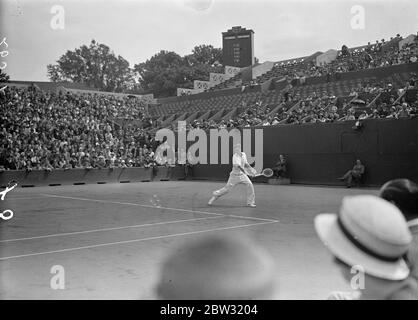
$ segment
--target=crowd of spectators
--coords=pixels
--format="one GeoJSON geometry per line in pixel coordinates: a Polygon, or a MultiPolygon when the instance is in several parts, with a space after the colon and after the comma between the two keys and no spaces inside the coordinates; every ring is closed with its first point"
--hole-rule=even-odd
{"type": "Polygon", "coordinates": [[[281,103],[282,107],[277,110],[278,111],[271,115],[271,108],[264,108],[261,100],[248,108],[236,119],[227,121],[227,126],[245,126],[286,124],[319,123],[352,120],[363,120],[369,118],[404,118],[417,116],[418,100],[418,95],[415,102],[408,103],[402,95],[406,90],[413,89],[418,89],[418,83],[416,74],[411,73],[410,78],[403,88],[396,89],[389,83],[377,83],[365,82],[359,85],[357,89],[353,90],[350,94],[352,98],[351,103],[346,102],[337,108],[337,98],[334,96],[330,96],[325,92],[320,95],[314,92],[305,99],[301,100],[300,96],[291,91],[284,98],[281,103]],[[364,108],[371,102],[371,98],[376,97],[379,93],[388,94],[387,99],[375,101],[370,109],[364,108]],[[296,108],[287,109],[285,102],[291,102],[296,108]],[[363,95],[370,97],[363,100],[355,98],[363,95]]]}
{"type": "MultiPolygon", "coordinates": [[[[154,140],[155,132],[161,125],[150,118],[145,103],[133,96],[129,96],[121,98],[96,94],[83,94],[68,92],[46,92],[32,86],[27,88],[7,87],[0,96],[1,113],[0,136],[0,170],[44,170],[82,168],[148,167],[156,165],[153,153],[160,142],[154,140]]],[[[337,105],[338,98],[334,96],[328,96],[327,92],[314,93],[303,99],[291,85],[283,90],[281,100],[274,104],[266,105],[261,98],[251,103],[242,102],[238,113],[227,118],[210,120],[198,119],[187,124],[187,129],[222,129],[283,124],[319,123],[374,118],[405,118],[417,116],[418,94],[415,101],[406,101],[403,95],[408,89],[418,89],[418,77],[412,72],[404,87],[396,89],[390,83],[378,82],[363,82],[350,93],[351,101],[337,105]],[[374,99],[380,94],[386,98],[374,99]]]]}
{"type": "MultiPolygon", "coordinates": [[[[373,45],[370,41],[367,45],[350,49],[345,45],[343,45],[336,58],[329,63],[317,65],[316,59],[308,62],[304,59],[298,59],[281,62],[277,62],[272,70],[256,79],[241,83],[242,92],[248,87],[253,87],[272,77],[279,78],[285,78],[290,81],[294,80],[301,84],[306,83],[306,79],[312,77],[319,77],[326,76],[330,78],[335,75],[337,80],[339,74],[348,72],[381,67],[418,62],[418,34],[413,41],[405,44],[399,48],[399,42],[403,39],[398,33],[395,37],[391,37],[389,41],[384,40],[377,40],[373,45]]],[[[216,86],[207,91],[213,91],[219,88],[216,86]]]]}
{"type": "Polygon", "coordinates": [[[139,119],[147,118],[143,103],[135,98],[118,98],[94,94],[56,93],[44,92],[34,87],[24,88],[8,87],[0,97],[1,111],[0,138],[1,142],[0,153],[0,165],[5,169],[29,170],[38,169],[50,170],[58,168],[62,169],[79,168],[107,168],[141,166],[153,166],[153,151],[157,144],[150,133],[140,127],[134,125],[121,127],[114,120],[118,118],[132,118],[139,119]]]}
{"type": "MultiPolygon", "coordinates": [[[[274,117],[270,115],[272,110],[270,106],[266,106],[261,99],[254,103],[250,103],[248,106],[244,103],[241,109],[245,110],[233,116],[228,119],[222,119],[218,121],[210,120],[196,120],[187,125],[187,129],[225,129],[256,126],[265,125],[270,125],[274,117]]],[[[282,108],[286,109],[285,107],[282,108]]]]}
{"type": "Polygon", "coordinates": [[[400,50],[398,46],[393,46],[383,51],[384,40],[380,43],[378,42],[374,45],[369,44],[365,47],[361,49],[354,49],[353,51],[345,50],[340,50],[338,58],[327,65],[321,66],[311,69],[311,72],[319,73],[319,75],[341,73],[366,69],[416,62],[418,55],[418,42],[414,42],[404,45],[400,50]]]}
{"type": "MultiPolygon", "coordinates": [[[[275,67],[276,71],[274,76],[282,76],[291,79],[297,79],[302,85],[308,77],[312,77],[331,76],[336,74],[373,68],[418,62],[418,36],[414,41],[404,45],[400,49],[398,44],[385,48],[386,41],[383,39],[373,44],[370,43],[366,46],[349,50],[345,45],[339,50],[337,58],[328,64],[316,65],[315,60],[308,63],[301,61],[293,63],[289,61],[287,64],[281,63],[277,63],[275,67]]],[[[395,38],[402,39],[398,34],[395,38]]]]}
{"type": "Polygon", "coordinates": [[[245,110],[230,118],[217,121],[213,120],[195,120],[187,125],[187,129],[224,129],[283,124],[324,123],[353,120],[364,120],[370,118],[404,118],[413,117],[418,115],[418,94],[415,102],[407,103],[404,97],[400,98],[406,89],[418,89],[418,82],[415,74],[412,72],[410,78],[402,89],[394,89],[391,83],[378,82],[374,83],[370,82],[361,83],[357,88],[351,91],[351,102],[343,102],[338,108],[337,103],[337,97],[329,95],[325,92],[318,94],[314,92],[305,99],[301,99],[300,95],[291,90],[289,93],[284,95],[279,103],[279,108],[274,108],[278,105],[266,105],[262,99],[248,105],[240,106],[245,110]],[[387,99],[375,101],[370,108],[365,108],[380,93],[388,94],[387,99]],[[364,100],[358,99],[365,94],[364,100]]]}
{"type": "Polygon", "coordinates": [[[235,116],[218,121],[210,120],[196,120],[188,125],[188,129],[196,128],[205,129],[209,129],[213,128],[222,129],[283,124],[320,123],[353,120],[362,120],[370,118],[402,118],[413,117],[417,115],[418,101],[418,95],[415,102],[410,103],[406,102],[404,97],[400,98],[406,89],[418,89],[418,83],[416,75],[412,73],[408,81],[403,88],[396,89],[389,83],[378,82],[374,83],[370,82],[366,82],[362,83],[350,93],[351,99],[351,103],[345,101],[341,106],[337,107],[337,97],[328,95],[325,91],[321,95],[314,92],[305,99],[301,99],[300,95],[292,91],[284,95],[279,103],[280,107],[278,108],[274,105],[265,105],[261,99],[244,107],[244,111],[239,113],[235,116]],[[381,93],[387,94],[387,99],[375,101],[370,108],[366,108],[374,97],[381,93]],[[364,100],[358,99],[364,95],[364,100]],[[274,113],[272,109],[276,109],[274,113]]]}

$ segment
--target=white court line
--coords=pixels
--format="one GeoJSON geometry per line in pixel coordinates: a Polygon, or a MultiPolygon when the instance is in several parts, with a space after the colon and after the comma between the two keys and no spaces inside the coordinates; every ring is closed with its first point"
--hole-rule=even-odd
{"type": "Polygon", "coordinates": [[[263,218],[234,215],[228,215],[224,214],[193,210],[176,208],[166,207],[158,207],[150,205],[146,205],[135,203],[125,202],[121,202],[106,200],[95,199],[75,197],[62,196],[58,195],[48,194],[40,194],[47,197],[53,197],[60,198],[77,200],[86,201],[90,201],[104,203],[118,204],[136,206],[148,208],[159,209],[164,209],[168,210],[185,212],[196,213],[221,216],[237,218],[238,219],[243,219],[260,221],[273,222],[280,222],[277,220],[263,218]]]}
{"type": "Polygon", "coordinates": [[[30,237],[10,239],[0,240],[0,243],[9,242],[14,242],[28,240],[56,237],[72,235],[80,234],[84,234],[98,232],[115,230],[119,230],[133,228],[137,228],[150,226],[170,224],[180,223],[185,222],[205,220],[223,218],[223,216],[218,216],[214,217],[210,217],[198,218],[178,220],[161,222],[143,224],[126,226],[118,227],[114,227],[98,229],[94,229],[82,231],[69,232],[65,233],[61,233],[30,237]]]}
{"type": "Polygon", "coordinates": [[[261,222],[257,223],[243,225],[211,229],[199,231],[194,231],[167,235],[129,240],[114,242],[85,246],[64,249],[34,253],[19,255],[12,256],[0,257],[0,261],[2,261],[20,258],[32,256],[46,255],[47,254],[58,253],[74,251],[102,247],[123,244],[139,242],[154,240],[184,236],[203,233],[218,231],[234,229],[242,228],[260,225],[276,223],[277,222],[261,222]]]}
{"type": "Polygon", "coordinates": [[[34,199],[39,199],[39,197],[6,197],[5,201],[10,200],[19,200],[34,199]]]}

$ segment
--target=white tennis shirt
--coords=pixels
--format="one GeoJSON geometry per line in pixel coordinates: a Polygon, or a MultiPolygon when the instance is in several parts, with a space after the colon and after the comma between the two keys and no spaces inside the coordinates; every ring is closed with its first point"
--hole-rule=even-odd
{"type": "Polygon", "coordinates": [[[246,154],[243,152],[241,152],[241,155],[235,154],[233,155],[232,160],[233,169],[232,167],[232,173],[239,174],[244,173],[239,169],[238,165],[242,167],[243,169],[247,161],[246,154]]]}

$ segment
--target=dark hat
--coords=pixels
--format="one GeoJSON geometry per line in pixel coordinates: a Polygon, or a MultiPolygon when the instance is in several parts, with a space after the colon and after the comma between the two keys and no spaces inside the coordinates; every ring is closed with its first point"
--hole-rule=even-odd
{"type": "Polygon", "coordinates": [[[404,214],[411,215],[418,215],[418,185],[410,180],[406,179],[395,179],[387,182],[381,187],[380,192],[380,196],[388,201],[393,202],[404,214]]]}

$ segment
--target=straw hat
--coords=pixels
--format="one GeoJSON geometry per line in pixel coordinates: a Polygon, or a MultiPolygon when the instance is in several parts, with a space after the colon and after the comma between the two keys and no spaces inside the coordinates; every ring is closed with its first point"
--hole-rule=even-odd
{"type": "Polygon", "coordinates": [[[410,271],[404,259],[411,243],[412,237],[405,220],[399,209],[387,201],[373,195],[362,195],[358,196],[344,197],[339,214],[321,214],[315,217],[315,228],[320,238],[332,253],[341,260],[351,266],[358,265],[362,266],[367,274],[380,278],[391,280],[402,280],[408,277],[410,271]]]}

